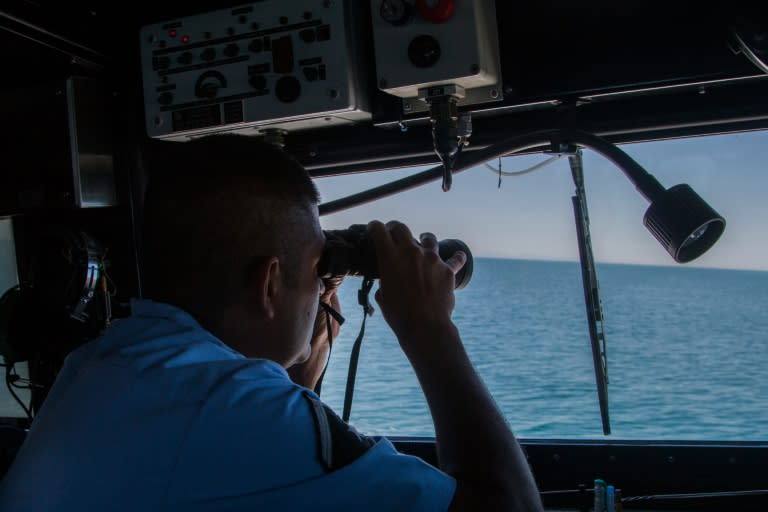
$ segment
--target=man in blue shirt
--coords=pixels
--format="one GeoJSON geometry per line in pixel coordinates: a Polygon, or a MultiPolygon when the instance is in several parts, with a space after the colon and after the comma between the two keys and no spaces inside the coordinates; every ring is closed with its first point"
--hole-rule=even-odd
{"type": "Polygon", "coordinates": [[[376,299],[418,376],[435,422],[440,469],[396,452],[388,440],[363,437],[339,419],[312,391],[324,368],[329,350],[326,315],[318,315],[319,300],[338,306],[333,286],[326,289],[317,271],[325,241],[317,218],[318,194],[305,169],[277,149],[242,137],[222,136],[178,144],[165,143],[148,158],[151,178],[145,205],[144,240],[146,300],[132,301],[132,316],[117,322],[99,339],[76,350],[68,358],[13,465],[0,486],[1,511],[134,510],[236,511],[271,510],[351,511],[356,510],[541,510],[537,490],[520,448],[466,356],[457,330],[452,321],[454,275],[466,261],[461,252],[444,263],[438,256],[435,236],[424,233],[417,242],[404,224],[371,222],[368,230],[376,248],[381,281],[376,299]]]}

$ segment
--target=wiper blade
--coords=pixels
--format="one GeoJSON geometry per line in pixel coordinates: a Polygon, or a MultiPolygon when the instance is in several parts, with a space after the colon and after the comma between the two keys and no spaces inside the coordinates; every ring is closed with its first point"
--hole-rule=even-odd
{"type": "Polygon", "coordinates": [[[611,433],[608,405],[608,369],[604,319],[592,249],[586,197],[584,185],[582,153],[580,149],[576,149],[569,157],[569,163],[576,188],[575,194],[572,198],[577,232],[587,318],[592,351],[603,432],[606,436],[611,433]]]}

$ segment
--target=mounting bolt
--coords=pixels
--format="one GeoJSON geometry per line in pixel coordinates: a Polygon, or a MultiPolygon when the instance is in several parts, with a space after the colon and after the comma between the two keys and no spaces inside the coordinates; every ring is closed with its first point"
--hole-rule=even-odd
{"type": "Polygon", "coordinates": [[[162,118],[160,116],[156,116],[153,121],[155,126],[158,127],[162,126],[163,122],[162,118]]]}
{"type": "Polygon", "coordinates": [[[411,111],[412,109],[412,104],[408,101],[404,101],[403,104],[403,110],[406,111],[411,111]]]}
{"type": "Polygon", "coordinates": [[[497,89],[491,89],[490,92],[490,97],[493,99],[498,99],[499,97],[499,90],[497,89]]]}

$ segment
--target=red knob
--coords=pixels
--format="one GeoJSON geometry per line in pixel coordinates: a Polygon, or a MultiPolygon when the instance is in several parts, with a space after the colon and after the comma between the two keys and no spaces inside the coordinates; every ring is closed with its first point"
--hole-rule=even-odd
{"type": "Polygon", "coordinates": [[[416,0],[416,8],[420,17],[427,21],[434,23],[442,23],[448,20],[454,15],[455,9],[455,0],[416,0]]]}

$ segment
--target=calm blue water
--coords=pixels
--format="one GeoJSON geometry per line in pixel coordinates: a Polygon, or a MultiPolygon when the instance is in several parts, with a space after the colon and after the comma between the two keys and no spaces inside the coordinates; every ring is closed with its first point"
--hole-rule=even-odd
{"type": "MultiPolygon", "coordinates": [[[[604,309],[609,369],[609,404],[614,438],[649,439],[768,440],[768,273],[679,267],[655,267],[602,264],[597,267],[604,309]]],[[[471,359],[516,433],[523,438],[600,438],[602,433],[583,298],[580,269],[578,263],[478,259],[471,284],[456,294],[455,319],[471,359]]],[[[393,435],[435,435],[426,404],[410,366],[378,311],[369,321],[361,355],[351,421],[363,432],[393,435]]],[[[336,343],[323,389],[323,398],[340,413],[351,346],[359,329],[361,314],[355,295],[361,280],[350,277],[341,289],[342,305],[347,321],[336,343]]]]}

